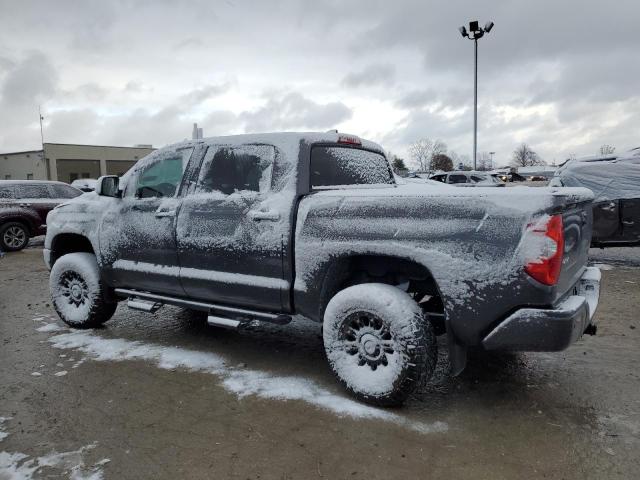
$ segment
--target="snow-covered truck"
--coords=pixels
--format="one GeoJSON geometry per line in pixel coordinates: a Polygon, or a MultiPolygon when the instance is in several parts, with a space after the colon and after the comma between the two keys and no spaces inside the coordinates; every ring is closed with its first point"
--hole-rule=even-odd
{"type": "Polygon", "coordinates": [[[433,373],[437,357],[436,335],[445,335],[453,375],[463,371],[468,347],[530,351],[555,351],[565,349],[584,334],[596,332],[592,320],[599,298],[600,271],[586,264],[592,231],[591,191],[578,188],[490,188],[460,189],[444,185],[403,184],[394,175],[380,145],[349,135],[332,132],[242,135],[194,140],[162,148],[142,159],[123,177],[107,176],[99,179],[96,190],[63,204],[49,214],[44,256],[49,267],[52,302],[61,319],[74,328],[96,327],[114,316],[118,300],[126,300],[128,307],[153,313],[165,303],[205,312],[210,324],[234,328],[251,320],[284,324],[297,315],[322,323],[327,360],[340,382],[358,399],[379,405],[397,405],[433,373]]]}

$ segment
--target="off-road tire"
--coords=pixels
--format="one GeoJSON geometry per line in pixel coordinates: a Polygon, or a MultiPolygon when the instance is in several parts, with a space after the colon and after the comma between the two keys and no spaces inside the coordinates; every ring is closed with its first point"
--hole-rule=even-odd
{"type": "Polygon", "coordinates": [[[101,325],[112,317],[117,307],[117,303],[107,299],[114,297],[108,294],[108,288],[101,279],[95,255],[89,253],[79,252],[64,255],[57,260],[51,270],[49,283],[53,306],[59,316],[65,323],[74,328],[94,328],[101,325]]]}
{"type": "Polygon", "coordinates": [[[26,225],[20,222],[8,222],[0,226],[0,250],[7,252],[19,251],[25,248],[29,242],[29,231],[26,225]]]}
{"type": "Polygon", "coordinates": [[[425,383],[432,376],[437,360],[437,342],[432,326],[417,303],[404,291],[386,284],[368,283],[349,287],[337,293],[329,302],[325,311],[323,326],[323,339],[328,361],[334,373],[342,385],[359,400],[378,406],[397,406],[402,404],[415,388],[425,383]]]}

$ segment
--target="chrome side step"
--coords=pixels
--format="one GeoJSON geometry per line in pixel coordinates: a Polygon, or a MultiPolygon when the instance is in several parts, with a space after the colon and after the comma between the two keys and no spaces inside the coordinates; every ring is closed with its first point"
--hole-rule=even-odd
{"type": "Polygon", "coordinates": [[[241,321],[216,316],[212,315],[208,315],[207,319],[208,325],[215,326],[232,329],[236,329],[241,323],[241,321]]]}
{"type": "Polygon", "coordinates": [[[132,309],[142,311],[149,313],[155,313],[162,305],[161,303],[144,300],[139,299],[135,298],[129,298],[127,302],[127,306],[132,309]]]}
{"type": "Polygon", "coordinates": [[[223,305],[213,304],[145,292],[129,289],[115,289],[116,295],[127,298],[128,307],[152,313],[165,304],[184,307],[209,313],[209,318],[214,318],[209,323],[217,325],[218,320],[214,319],[221,319],[227,323],[224,326],[235,328],[228,324],[230,322],[240,322],[255,320],[282,325],[290,323],[292,319],[290,315],[265,312],[234,307],[223,305]],[[147,305],[153,305],[152,309],[147,305]]]}

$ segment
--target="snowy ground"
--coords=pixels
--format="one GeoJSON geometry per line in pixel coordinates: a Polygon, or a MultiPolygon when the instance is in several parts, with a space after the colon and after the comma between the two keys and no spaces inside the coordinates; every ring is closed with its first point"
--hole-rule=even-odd
{"type": "Polygon", "coordinates": [[[599,336],[586,338],[565,352],[554,354],[501,355],[472,352],[468,369],[458,379],[448,376],[446,355],[441,354],[435,378],[400,410],[381,410],[356,403],[343,393],[327,369],[318,326],[301,321],[285,326],[258,326],[235,332],[208,327],[201,319],[176,308],[163,308],[155,317],[120,307],[113,320],[100,330],[78,332],[66,329],[50,308],[40,247],[35,246],[0,259],[0,366],[0,478],[159,478],[543,478],[633,478],[640,469],[639,327],[640,281],[638,249],[592,250],[594,262],[605,266],[602,304],[598,313],[599,336]]]}

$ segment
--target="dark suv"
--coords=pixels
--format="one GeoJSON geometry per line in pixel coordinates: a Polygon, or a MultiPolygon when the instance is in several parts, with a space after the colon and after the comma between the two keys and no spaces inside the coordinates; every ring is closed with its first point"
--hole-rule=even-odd
{"type": "Polygon", "coordinates": [[[61,182],[43,181],[30,181],[11,180],[7,181],[0,181],[0,251],[15,251],[23,249],[28,243],[30,237],[46,234],[46,219],[48,212],[61,203],[67,200],[81,195],[82,191],[61,182]]]}

